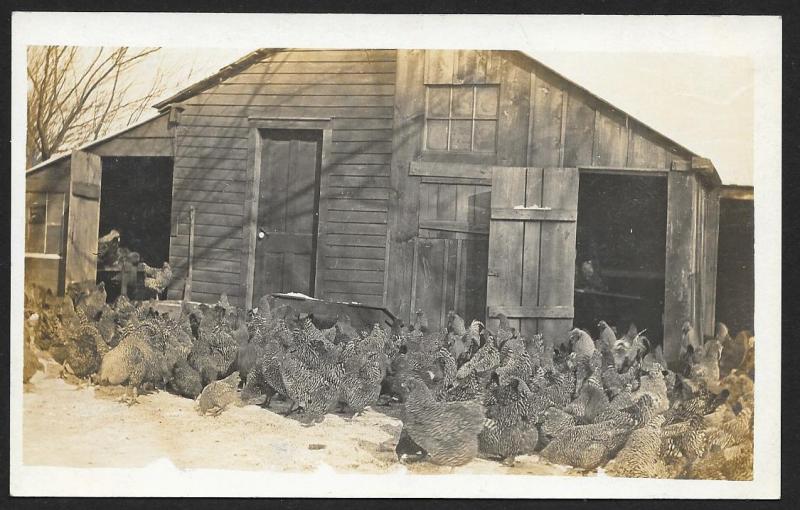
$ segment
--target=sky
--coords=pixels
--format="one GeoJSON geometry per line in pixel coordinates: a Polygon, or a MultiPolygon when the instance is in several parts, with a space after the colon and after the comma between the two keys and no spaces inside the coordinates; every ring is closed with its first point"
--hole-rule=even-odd
{"type": "MultiPolygon", "coordinates": [[[[523,48],[526,53],[661,133],[701,156],[711,158],[725,184],[753,185],[753,68],[749,58],[710,56],[700,54],[650,53],[581,53],[527,51],[523,48]]],[[[168,90],[164,92],[165,97],[213,73],[248,53],[254,48],[201,49],[164,48],[140,70],[142,83],[147,83],[147,77],[159,67],[167,71],[168,90]]]]}

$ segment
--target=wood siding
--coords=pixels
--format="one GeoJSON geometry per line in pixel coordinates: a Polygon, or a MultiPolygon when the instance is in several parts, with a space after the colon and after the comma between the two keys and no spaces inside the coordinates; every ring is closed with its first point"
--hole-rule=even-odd
{"type": "Polygon", "coordinates": [[[388,201],[390,195],[389,168],[391,154],[396,52],[392,50],[288,50],[276,52],[236,75],[185,101],[176,138],[171,259],[177,277],[170,296],[180,297],[188,248],[188,209],[193,205],[196,209],[196,231],[193,283],[193,300],[212,302],[224,291],[236,304],[243,304],[242,276],[247,269],[242,266],[243,234],[245,191],[253,185],[247,177],[251,127],[247,117],[274,118],[332,118],[331,159],[322,170],[320,201],[320,242],[326,252],[317,268],[322,284],[316,291],[317,297],[382,305],[388,201]]]}

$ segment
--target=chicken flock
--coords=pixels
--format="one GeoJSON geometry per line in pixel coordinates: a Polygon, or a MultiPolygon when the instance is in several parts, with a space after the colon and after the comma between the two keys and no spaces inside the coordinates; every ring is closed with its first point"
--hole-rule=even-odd
{"type": "Polygon", "coordinates": [[[24,381],[42,368],[37,353],[51,357],[82,384],[125,385],[124,402],[136,404],[140,391],[162,389],[195,400],[201,414],[218,414],[231,405],[259,405],[269,409],[276,397],[286,403],[284,412],[310,427],[334,411],[358,415],[368,407],[398,409],[404,426],[395,451],[402,462],[424,461],[447,466],[460,466],[479,456],[513,465],[517,456],[536,455],[552,463],[626,477],[752,480],[753,430],[754,338],[744,333],[732,337],[721,323],[714,338],[703,342],[687,321],[683,328],[679,362],[668,366],[661,352],[634,325],[619,338],[615,329],[601,320],[598,339],[581,329],[572,329],[562,343],[545,341],[542,335],[522,336],[503,316],[493,331],[477,320],[467,325],[459,315],[449,311],[446,329],[429,330],[423,310],[412,324],[377,325],[359,331],[344,315],[330,328],[318,328],[312,315],[296,313],[290,306],[273,307],[265,296],[252,311],[231,306],[224,294],[216,305],[183,306],[177,317],[158,312],[150,302],[132,302],[124,296],[107,305],[104,285],[72,285],[63,298],[37,287],[26,290],[24,381]]]}

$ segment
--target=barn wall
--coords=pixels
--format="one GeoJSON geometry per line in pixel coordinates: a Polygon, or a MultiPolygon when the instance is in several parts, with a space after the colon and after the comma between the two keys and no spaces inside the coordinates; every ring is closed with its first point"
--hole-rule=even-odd
{"type": "MultiPolygon", "coordinates": [[[[397,192],[389,202],[389,268],[385,289],[387,306],[405,320],[411,319],[418,303],[425,303],[435,316],[442,317],[446,308],[456,305],[465,293],[453,290],[471,288],[472,299],[485,290],[467,286],[447,258],[458,252],[452,239],[462,239],[486,253],[489,203],[483,200],[491,191],[488,166],[573,167],[668,171],[674,162],[688,163],[691,155],[643,125],[534,61],[514,51],[426,50],[399,50],[398,56],[391,185],[397,192]],[[496,154],[434,154],[424,149],[426,85],[500,84],[496,154]]],[[[487,270],[485,257],[473,260],[468,275],[478,273],[484,282],[487,270]]]]}
{"type": "MultiPolygon", "coordinates": [[[[58,293],[63,293],[64,287],[65,253],[66,236],[62,237],[61,258],[51,258],[25,257],[25,286],[35,284],[50,289],[58,293]]],[[[57,192],[68,193],[70,176],[70,156],[59,160],[46,167],[26,175],[26,192],[57,192]]],[[[65,208],[65,214],[68,215],[68,204],[65,208]]],[[[64,225],[64,232],[66,232],[66,225],[64,225]]]]}
{"type": "Polygon", "coordinates": [[[317,291],[318,297],[378,304],[382,303],[391,152],[396,56],[395,50],[287,50],[277,52],[214,87],[187,100],[177,130],[174,178],[171,259],[177,277],[170,296],[178,296],[183,286],[188,250],[188,213],[190,206],[196,207],[195,256],[193,271],[193,300],[215,301],[223,291],[236,303],[243,304],[243,237],[245,191],[252,184],[246,180],[250,128],[247,117],[290,118],[332,118],[332,156],[328,166],[322,169],[320,215],[327,219],[320,227],[319,243],[324,251],[321,286],[317,291]]]}

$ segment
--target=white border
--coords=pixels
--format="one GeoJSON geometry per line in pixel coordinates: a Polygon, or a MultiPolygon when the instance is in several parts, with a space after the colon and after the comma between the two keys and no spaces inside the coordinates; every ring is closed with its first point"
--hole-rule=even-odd
{"type": "Polygon", "coordinates": [[[570,497],[595,498],[665,497],[676,498],[778,498],[780,489],[780,411],[781,81],[781,19],[773,17],[487,16],[264,15],[245,14],[87,13],[13,13],[12,22],[12,255],[11,338],[21,338],[22,296],[24,259],[25,73],[25,46],[34,44],[162,46],[243,48],[242,55],[254,47],[489,48],[548,52],[575,52],[698,53],[752,58],[755,68],[754,152],[756,220],[756,330],[758,334],[755,427],[756,434],[755,481],[747,482],[657,480],[629,480],[600,477],[574,478],[525,476],[443,475],[432,476],[372,475],[342,475],[324,469],[314,474],[272,474],[206,470],[180,471],[166,463],[142,469],[79,469],[27,467],[21,465],[21,342],[11,342],[11,424],[10,487],[12,495],[116,496],[121,495],[182,496],[336,496],[558,498],[570,497]]]}

